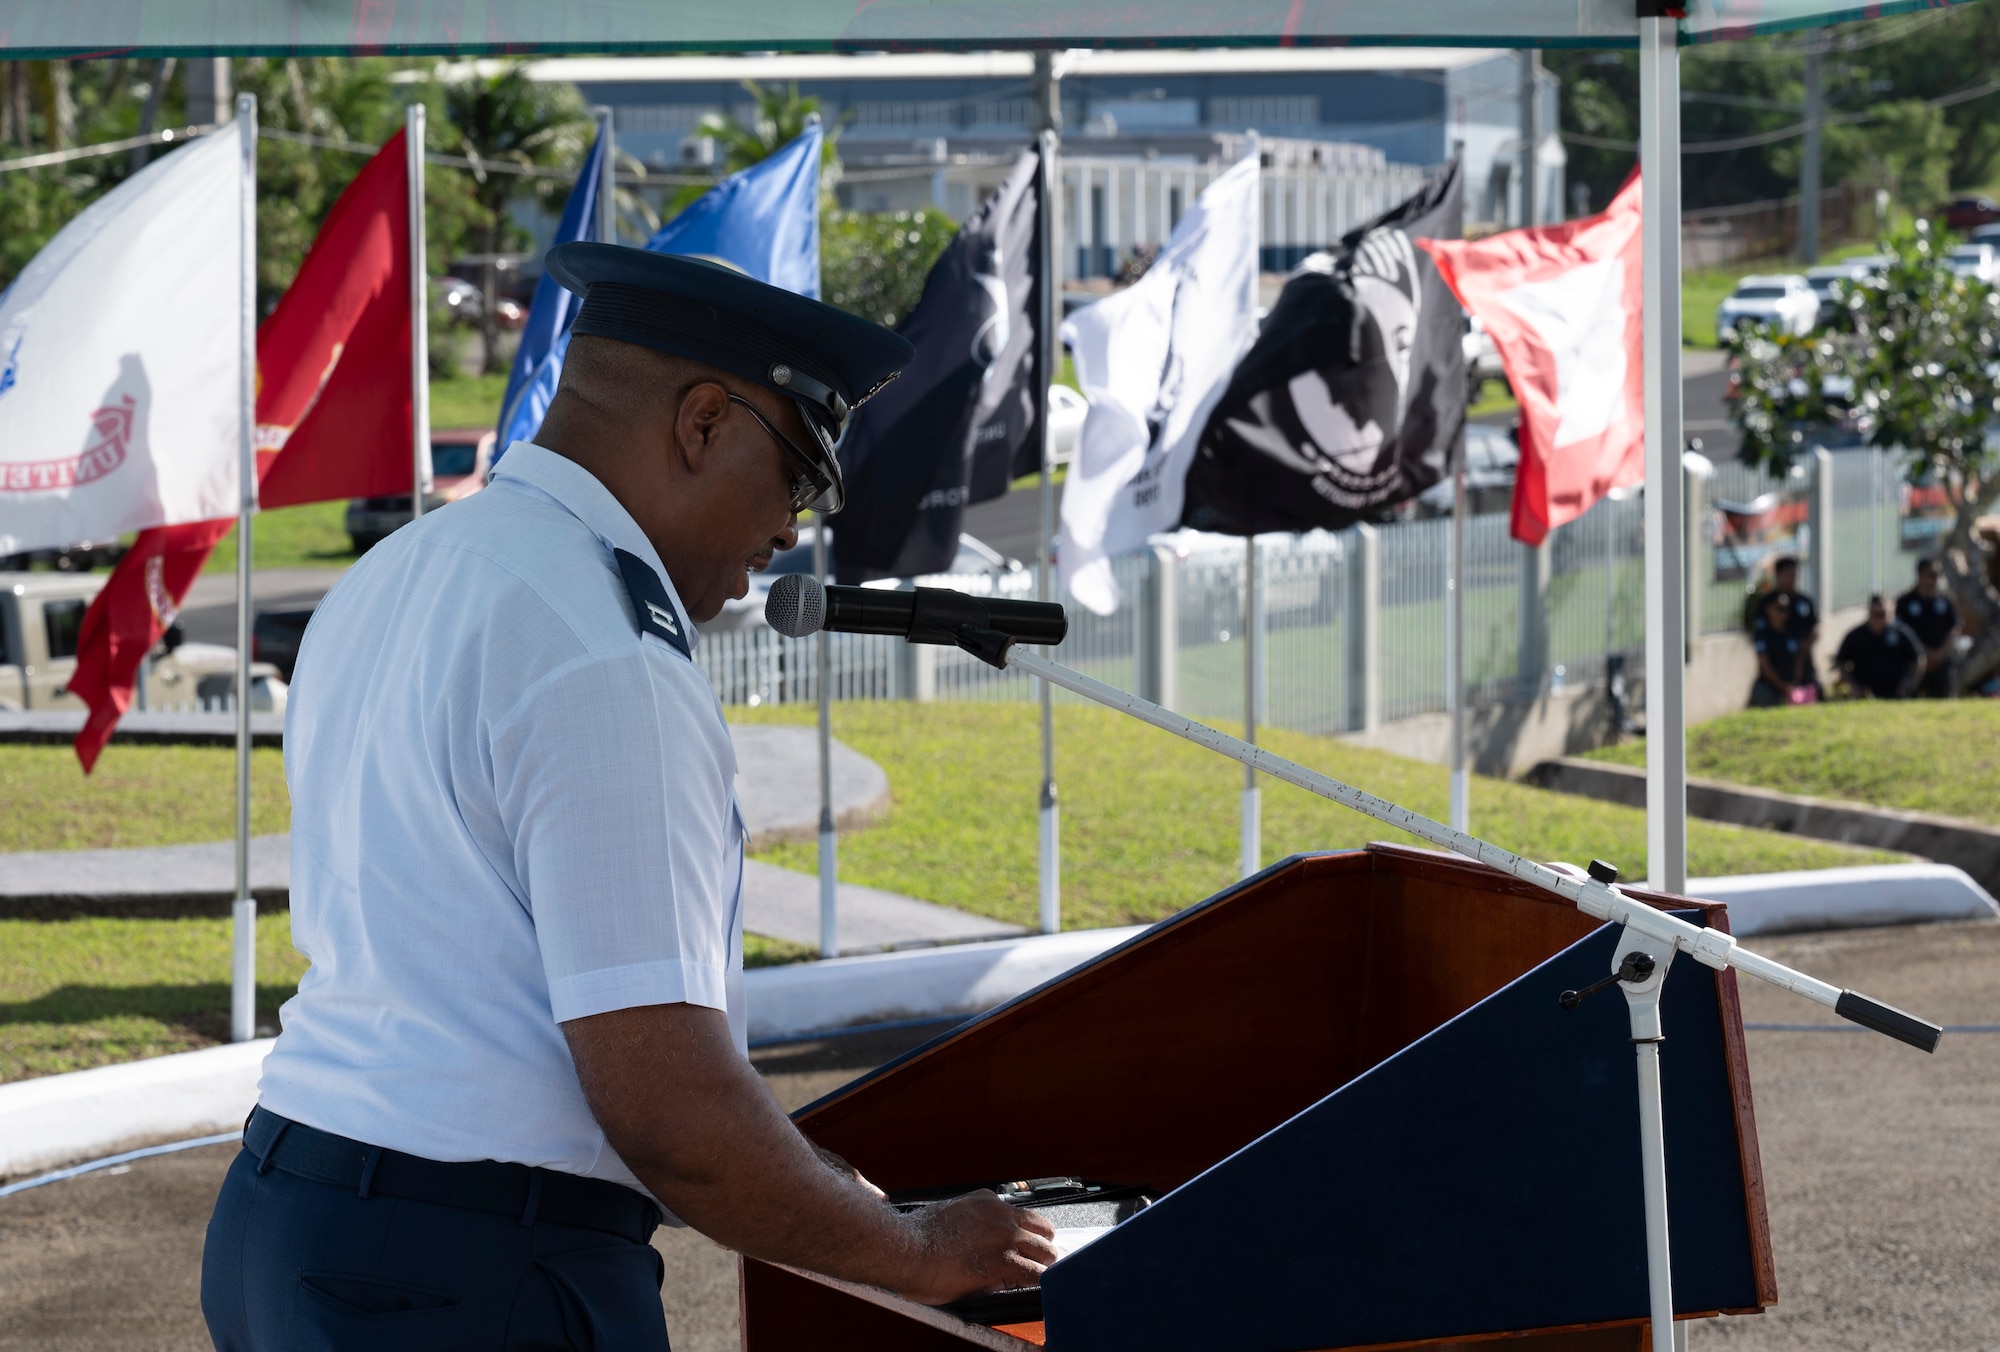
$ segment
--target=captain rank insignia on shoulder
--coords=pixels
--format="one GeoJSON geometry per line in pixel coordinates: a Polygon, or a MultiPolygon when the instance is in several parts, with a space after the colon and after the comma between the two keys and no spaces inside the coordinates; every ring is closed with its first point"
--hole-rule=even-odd
{"type": "Polygon", "coordinates": [[[691,649],[677,613],[659,576],[651,566],[634,554],[621,548],[614,548],[614,555],[632,602],[635,619],[641,633],[651,633],[661,638],[685,657],[691,658],[691,649]]]}

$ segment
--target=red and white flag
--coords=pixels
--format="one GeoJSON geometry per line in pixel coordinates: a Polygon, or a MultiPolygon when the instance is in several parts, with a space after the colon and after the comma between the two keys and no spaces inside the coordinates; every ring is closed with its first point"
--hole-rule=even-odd
{"type": "Polygon", "coordinates": [[[1580,516],[1609,491],[1640,485],[1644,478],[1643,332],[1640,181],[1636,172],[1603,214],[1553,226],[1509,231],[1475,241],[1419,240],[1465,308],[1480,319],[1494,342],[1521,410],[1520,463],[1512,504],[1511,534],[1525,544],[1538,545],[1552,529],[1580,516]]]}
{"type": "MultiPolygon", "coordinates": [[[[404,133],[398,133],[364,168],[336,202],[291,286],[258,334],[257,465],[264,507],[408,491],[412,482],[410,257],[404,133]]],[[[74,746],[87,773],[131,702],[140,661],[160,639],[214,546],[234,524],[233,516],[143,531],[86,613],[79,635],[76,672],[68,685],[92,710],[74,746]]]]}

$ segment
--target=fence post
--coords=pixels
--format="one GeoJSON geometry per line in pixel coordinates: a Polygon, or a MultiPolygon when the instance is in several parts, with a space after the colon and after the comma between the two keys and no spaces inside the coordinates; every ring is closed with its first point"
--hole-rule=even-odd
{"type": "Polygon", "coordinates": [[[1834,593],[1833,502],[1833,456],[1825,447],[1815,447],[1813,454],[1813,480],[1809,505],[1809,519],[1811,530],[1811,575],[1814,598],[1823,619],[1833,608],[1834,593]]]}
{"type": "Polygon", "coordinates": [[[1173,709],[1177,701],[1178,614],[1178,554],[1170,547],[1155,544],[1151,549],[1147,581],[1141,599],[1137,685],[1141,695],[1164,708],[1173,709]]]}
{"type": "Polygon", "coordinates": [[[1525,547],[1520,567],[1518,611],[1518,647],[1517,678],[1521,697],[1531,700],[1538,697],[1547,668],[1548,632],[1546,611],[1552,558],[1549,536],[1539,546],[1525,547]]]}
{"type": "Polygon", "coordinates": [[[1352,527],[1352,547],[1348,577],[1349,588],[1347,639],[1347,721],[1351,729],[1365,731],[1377,729],[1382,723],[1382,697],[1380,671],[1380,538],[1377,528],[1364,523],[1352,527]]]}
{"type": "Polygon", "coordinates": [[[1702,475],[1691,469],[1684,468],[1684,508],[1686,577],[1684,611],[1686,630],[1685,644],[1689,647],[1703,634],[1703,603],[1707,565],[1704,551],[1707,504],[1704,493],[1706,484],[1702,475]]]}

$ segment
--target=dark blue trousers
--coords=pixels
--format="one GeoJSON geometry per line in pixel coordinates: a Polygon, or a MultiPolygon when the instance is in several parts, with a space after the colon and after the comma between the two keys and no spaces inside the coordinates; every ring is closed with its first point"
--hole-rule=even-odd
{"type": "Polygon", "coordinates": [[[274,1169],[259,1173],[257,1157],[245,1149],[230,1167],[206,1235],[200,1303],[218,1352],[589,1352],[670,1352],[659,1290],[665,1264],[652,1246],[605,1232],[375,1195],[314,1181],[274,1169]]]}

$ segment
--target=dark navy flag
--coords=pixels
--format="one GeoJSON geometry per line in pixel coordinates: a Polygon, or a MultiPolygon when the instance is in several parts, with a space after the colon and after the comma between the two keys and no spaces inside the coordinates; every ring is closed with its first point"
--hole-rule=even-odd
{"type": "Polygon", "coordinates": [[[1344,237],[1334,250],[1315,256],[1286,285],[1209,419],[1186,481],[1184,525],[1230,534],[1341,528],[1418,495],[1444,476],[1462,446],[1466,399],[1462,308],[1416,239],[1459,239],[1462,234],[1462,177],[1456,159],[1428,189],[1344,237]]]}
{"type": "Polygon", "coordinates": [[[837,580],[844,584],[945,571],[955,555],[965,506],[1004,495],[1012,479],[1040,467],[1042,438],[1035,333],[1039,303],[1037,285],[1036,156],[1022,154],[1004,182],[965,223],[931,270],[921,299],[898,328],[917,347],[913,364],[856,413],[841,455],[848,504],[833,523],[833,560],[837,580]]]}
{"type": "MultiPolygon", "coordinates": [[[[532,438],[539,426],[554,388],[552,380],[545,391],[536,386],[533,379],[558,344],[563,341],[580,301],[545,272],[537,284],[503,397],[493,458],[496,462],[514,440],[532,438]]],[[[600,135],[587,154],[566,202],[551,246],[579,240],[597,241],[598,203],[603,174],[604,138],[600,135]]]]}

